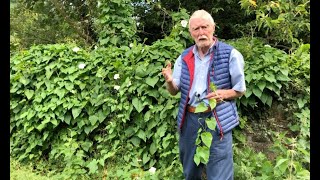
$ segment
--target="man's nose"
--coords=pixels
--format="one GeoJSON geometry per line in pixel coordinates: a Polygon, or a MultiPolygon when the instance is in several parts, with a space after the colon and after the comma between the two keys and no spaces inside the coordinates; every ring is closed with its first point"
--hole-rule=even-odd
{"type": "Polygon", "coordinates": [[[204,32],[204,30],[201,26],[199,29],[199,34],[203,34],[204,32]]]}

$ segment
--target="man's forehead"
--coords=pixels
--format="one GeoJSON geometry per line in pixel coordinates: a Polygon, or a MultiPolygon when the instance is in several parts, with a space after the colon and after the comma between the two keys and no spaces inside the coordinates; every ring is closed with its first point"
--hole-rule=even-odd
{"type": "Polygon", "coordinates": [[[193,18],[191,19],[190,20],[190,26],[197,26],[206,25],[210,25],[210,21],[206,19],[202,18],[193,18]]]}

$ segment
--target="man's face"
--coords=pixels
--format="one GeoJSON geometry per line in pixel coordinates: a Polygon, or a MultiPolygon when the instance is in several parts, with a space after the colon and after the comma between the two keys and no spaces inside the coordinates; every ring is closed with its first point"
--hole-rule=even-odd
{"type": "Polygon", "coordinates": [[[208,20],[201,18],[192,18],[190,21],[190,27],[189,31],[196,44],[199,48],[203,48],[205,47],[209,48],[212,45],[213,41],[213,35],[215,28],[208,20]]]}

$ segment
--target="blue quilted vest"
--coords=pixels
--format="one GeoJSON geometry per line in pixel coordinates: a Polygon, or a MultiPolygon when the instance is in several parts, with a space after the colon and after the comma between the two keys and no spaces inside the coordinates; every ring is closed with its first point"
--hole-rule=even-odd
{"type": "MultiPolygon", "coordinates": [[[[217,89],[231,89],[231,80],[229,70],[229,58],[231,51],[233,47],[223,42],[217,41],[213,48],[213,59],[210,60],[208,75],[208,92],[210,91],[209,86],[210,82],[212,82],[216,85],[217,89]]],[[[178,131],[180,131],[184,122],[187,104],[189,100],[189,93],[193,82],[195,62],[194,55],[192,51],[194,46],[192,46],[183,51],[181,56],[182,60],[182,71],[180,79],[180,85],[181,96],[177,118],[178,131]]],[[[222,137],[224,133],[226,133],[232,129],[239,124],[239,117],[237,112],[237,108],[234,100],[218,103],[215,109],[213,109],[212,114],[215,118],[217,122],[217,126],[216,128],[222,137]]]]}

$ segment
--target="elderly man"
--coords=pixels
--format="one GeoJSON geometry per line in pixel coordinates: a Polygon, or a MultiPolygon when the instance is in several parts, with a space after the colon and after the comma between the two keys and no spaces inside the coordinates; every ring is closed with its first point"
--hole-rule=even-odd
{"type": "Polygon", "coordinates": [[[214,35],[215,29],[215,24],[211,15],[207,12],[203,10],[197,10],[191,16],[189,20],[189,31],[196,44],[184,50],[175,62],[173,74],[171,68],[171,63],[161,70],[165,79],[169,93],[175,95],[181,90],[181,96],[177,118],[177,124],[179,132],[179,141],[180,159],[183,166],[183,174],[187,180],[192,180],[201,179],[202,170],[205,166],[207,180],[233,180],[233,161],[232,138],[232,129],[239,124],[239,119],[235,99],[243,95],[246,89],[245,85],[244,70],[244,62],[243,57],[240,52],[231,46],[218,40],[214,35]],[[211,131],[213,138],[210,149],[209,163],[196,165],[194,161],[194,155],[196,152],[196,147],[195,142],[199,128],[205,119],[214,116],[217,122],[216,131],[211,131]],[[195,113],[196,107],[202,102],[209,105],[209,99],[215,99],[217,103],[216,107],[212,110],[208,105],[208,109],[200,113],[195,113]],[[217,91],[210,91],[210,83],[214,83],[217,88],[217,91]]]}

